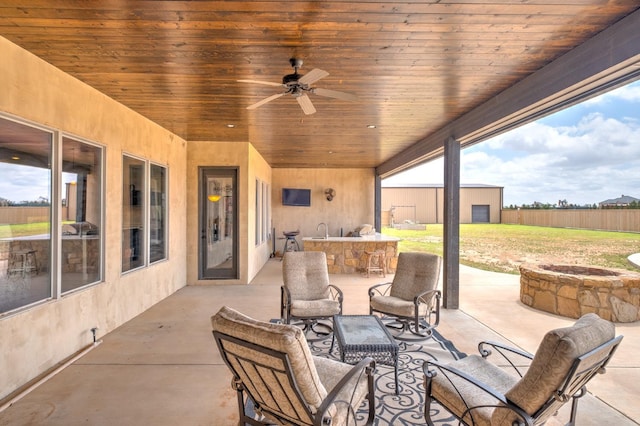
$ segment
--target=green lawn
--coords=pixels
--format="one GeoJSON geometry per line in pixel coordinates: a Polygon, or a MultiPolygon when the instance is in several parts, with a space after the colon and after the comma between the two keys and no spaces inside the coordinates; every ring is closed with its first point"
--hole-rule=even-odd
{"type": "MultiPolygon", "coordinates": [[[[460,228],[460,263],[486,270],[517,274],[519,265],[523,263],[539,263],[576,264],[614,268],[633,269],[627,259],[629,255],[640,251],[640,234],[528,226],[500,224],[462,224],[460,228]]],[[[401,230],[383,227],[383,234],[400,237],[399,251],[423,251],[443,255],[443,225],[428,224],[425,231],[401,230]]]]}
{"type": "Polygon", "coordinates": [[[38,223],[20,224],[4,224],[0,225],[0,239],[7,238],[14,238],[34,235],[45,234],[49,233],[49,222],[36,222],[38,223]]]}

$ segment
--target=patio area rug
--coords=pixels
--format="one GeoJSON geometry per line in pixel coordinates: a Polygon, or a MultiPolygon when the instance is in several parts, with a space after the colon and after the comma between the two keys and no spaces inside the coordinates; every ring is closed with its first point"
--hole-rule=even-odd
{"type": "MultiPolygon", "coordinates": [[[[393,425],[424,425],[425,421],[423,413],[425,396],[424,385],[424,376],[422,367],[425,360],[437,360],[441,362],[448,362],[465,357],[465,354],[457,350],[451,341],[450,341],[435,331],[431,338],[416,342],[398,342],[400,346],[398,362],[398,372],[399,394],[395,394],[394,367],[377,363],[375,377],[376,413],[375,424],[380,426],[393,425]]],[[[330,354],[329,350],[331,345],[331,339],[310,343],[313,355],[324,356],[340,360],[340,355],[336,345],[330,354]]],[[[435,403],[431,405],[432,415],[436,425],[442,426],[449,425],[457,425],[458,421],[447,411],[441,408],[439,404],[435,403]]],[[[366,419],[366,410],[359,414],[359,420],[366,419]]]]}
{"type": "MultiPolygon", "coordinates": [[[[415,425],[425,425],[424,404],[425,398],[423,364],[425,360],[436,360],[440,362],[449,362],[466,357],[466,354],[456,349],[453,343],[434,330],[431,338],[413,342],[397,341],[400,347],[398,358],[398,383],[399,391],[397,396],[395,390],[394,367],[376,363],[375,381],[376,415],[374,425],[378,426],[415,425]]],[[[340,354],[337,343],[330,351],[332,344],[332,338],[322,340],[309,343],[313,355],[322,356],[334,359],[340,360],[340,354]]],[[[451,426],[459,424],[458,420],[436,402],[431,404],[431,417],[436,426],[451,426]]],[[[368,412],[366,408],[358,412],[358,424],[365,424],[368,412]]],[[[245,408],[248,414],[253,411],[250,399],[245,408]]],[[[271,322],[281,322],[278,318],[271,322]]]]}

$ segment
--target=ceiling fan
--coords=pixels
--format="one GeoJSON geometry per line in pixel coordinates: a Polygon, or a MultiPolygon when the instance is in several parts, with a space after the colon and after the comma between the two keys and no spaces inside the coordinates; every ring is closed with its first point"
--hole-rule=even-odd
{"type": "Polygon", "coordinates": [[[281,87],[285,90],[280,93],[272,95],[246,108],[251,110],[255,109],[265,104],[283,96],[289,94],[295,98],[305,114],[309,115],[317,112],[307,93],[312,93],[321,96],[351,101],[357,100],[357,97],[351,94],[343,92],[320,88],[311,87],[312,84],[329,75],[326,71],[316,68],[306,74],[302,75],[297,72],[301,68],[303,63],[302,59],[291,58],[289,61],[294,70],[294,74],[289,74],[284,76],[281,83],[252,80],[236,80],[239,82],[260,84],[281,87]]]}

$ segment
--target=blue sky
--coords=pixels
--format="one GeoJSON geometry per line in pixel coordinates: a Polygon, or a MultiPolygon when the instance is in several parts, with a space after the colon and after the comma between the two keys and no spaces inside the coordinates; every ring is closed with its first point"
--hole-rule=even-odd
{"type": "MultiPolygon", "coordinates": [[[[640,81],[638,81],[491,139],[461,151],[461,184],[486,184],[504,187],[504,205],[532,204],[536,202],[555,204],[561,199],[577,205],[596,204],[601,201],[626,195],[640,198],[640,81]]],[[[443,184],[443,159],[441,158],[384,180],[383,185],[408,183],[443,184]]]]}

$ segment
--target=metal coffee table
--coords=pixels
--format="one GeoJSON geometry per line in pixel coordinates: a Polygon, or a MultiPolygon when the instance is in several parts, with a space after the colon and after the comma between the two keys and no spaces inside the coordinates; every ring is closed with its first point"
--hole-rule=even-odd
{"type": "MultiPolygon", "coordinates": [[[[398,384],[398,358],[399,346],[378,317],[370,315],[335,315],[333,319],[334,325],[334,341],[337,341],[342,361],[347,363],[354,364],[366,357],[370,357],[378,363],[394,367],[396,395],[399,391],[398,384]]],[[[331,347],[333,350],[333,341],[331,347]]]]}

